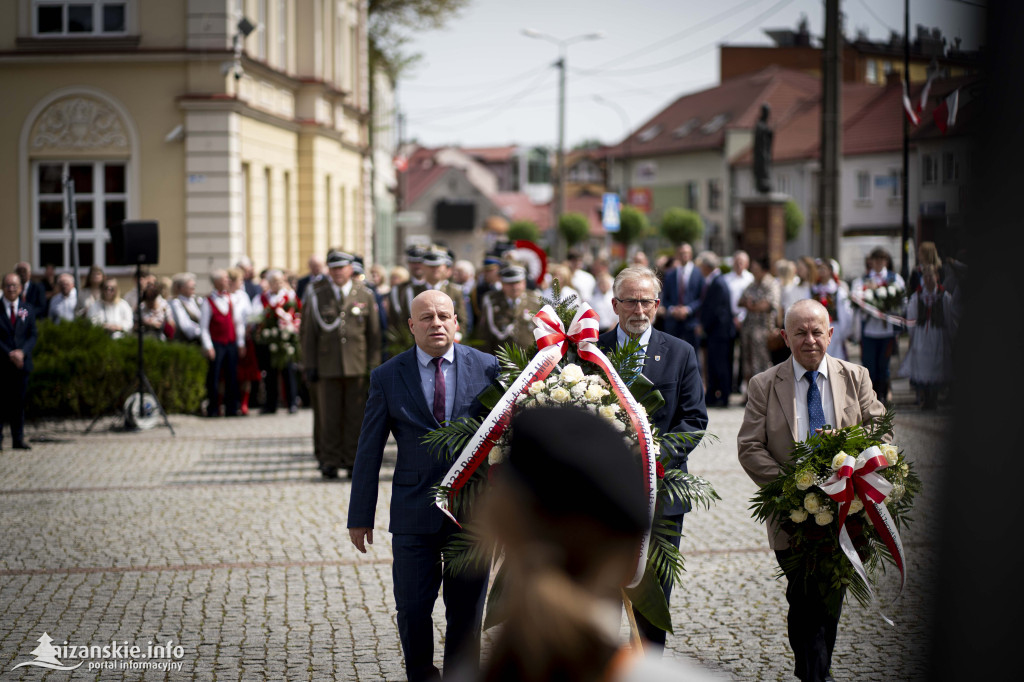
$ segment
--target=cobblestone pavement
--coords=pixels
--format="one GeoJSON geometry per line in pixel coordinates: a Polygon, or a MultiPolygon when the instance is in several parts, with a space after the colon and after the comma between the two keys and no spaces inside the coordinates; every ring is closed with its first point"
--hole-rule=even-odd
{"type": "MultiPolygon", "coordinates": [[[[321,481],[311,456],[311,414],[305,409],[298,414],[211,420],[185,416],[172,417],[176,438],[163,425],[137,434],[113,432],[103,424],[86,436],[83,422],[38,425],[29,430],[33,450],[0,452],[0,680],[123,679],[168,680],[404,680],[392,595],[390,537],[381,530],[367,555],[359,555],[348,543],[345,521],[350,483],[321,481]],[[54,645],[138,645],[146,655],[148,644],[181,646],[180,670],[163,671],[138,668],[165,659],[138,659],[134,670],[89,670],[90,660],[71,673],[15,666],[30,660],[45,631],[54,645]]],[[[712,410],[710,428],[720,441],[699,448],[691,458],[691,470],[710,479],[724,499],[711,509],[687,516],[683,546],[687,571],[673,595],[672,610],[678,633],[669,637],[667,656],[690,658],[729,680],[785,680],[792,664],[785,633],[784,583],[774,580],[775,565],[762,528],[749,519],[748,500],[754,489],[735,459],[735,435],[742,418],[742,407],[712,410]]],[[[896,629],[887,628],[876,613],[853,605],[845,609],[833,670],[839,680],[923,679],[929,575],[934,538],[923,521],[932,511],[944,417],[907,408],[898,419],[897,438],[914,458],[925,484],[915,525],[903,536],[909,556],[909,582],[900,600],[885,612],[896,620],[896,629]]],[[[391,470],[386,459],[376,523],[387,528],[391,470]]],[[[435,614],[439,665],[443,615],[440,599],[435,614]]],[[[76,657],[60,651],[59,662],[74,665],[76,657]]]]}

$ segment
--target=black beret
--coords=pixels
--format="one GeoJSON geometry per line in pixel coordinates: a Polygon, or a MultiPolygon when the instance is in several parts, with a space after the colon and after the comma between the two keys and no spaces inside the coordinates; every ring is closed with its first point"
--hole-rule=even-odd
{"type": "Polygon", "coordinates": [[[614,531],[639,534],[650,527],[648,496],[644,491],[643,474],[639,458],[626,443],[623,436],[604,419],[584,409],[573,407],[537,407],[523,410],[513,418],[507,470],[535,499],[540,510],[551,518],[586,515],[614,531]]]}

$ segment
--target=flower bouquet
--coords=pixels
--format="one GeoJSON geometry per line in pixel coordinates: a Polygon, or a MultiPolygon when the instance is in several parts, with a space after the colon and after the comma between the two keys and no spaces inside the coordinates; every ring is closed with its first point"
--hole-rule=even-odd
{"type": "MultiPolygon", "coordinates": [[[[483,419],[462,419],[447,424],[424,437],[434,452],[453,464],[449,473],[435,489],[437,505],[454,520],[471,517],[474,502],[487,493],[489,477],[500,468],[506,456],[511,433],[508,428],[513,413],[539,405],[566,405],[588,410],[608,420],[623,436],[643,464],[652,520],[658,505],[681,501],[692,506],[708,506],[719,497],[711,485],[700,477],[665,467],[675,450],[693,448],[706,434],[702,432],[661,434],[651,427],[647,416],[664,405],[664,398],[641,373],[640,343],[634,339],[606,355],[593,343],[597,341],[597,315],[585,304],[577,309],[574,295],[562,300],[556,280],[552,297],[534,317],[538,350],[535,355],[508,343],[496,353],[502,369],[499,379],[500,388],[492,385],[478,397],[490,413],[483,419]]],[[[658,520],[644,539],[633,580],[625,591],[625,598],[654,625],[671,632],[671,619],[661,583],[676,581],[684,568],[682,556],[670,539],[678,534],[667,521],[658,520]]],[[[446,570],[458,572],[470,567],[486,567],[502,550],[485,544],[471,523],[466,523],[443,553],[446,570]]],[[[504,580],[503,567],[498,567],[484,624],[487,629],[503,620],[500,592],[504,580]]]]}
{"type": "Polygon", "coordinates": [[[790,460],[782,465],[782,473],[773,481],[762,487],[751,500],[752,516],[762,523],[772,518],[778,525],[778,530],[787,534],[792,552],[791,561],[781,566],[779,577],[802,571],[809,583],[817,585],[830,611],[837,615],[842,604],[844,586],[864,606],[872,600],[872,586],[885,563],[892,563],[901,573],[901,588],[907,574],[899,528],[909,523],[908,514],[922,485],[911,464],[897,446],[884,443],[884,435],[892,433],[893,411],[889,411],[870,428],[851,426],[830,433],[810,436],[806,441],[795,443],[790,460]]]}
{"type": "Polygon", "coordinates": [[[896,282],[889,284],[867,281],[859,293],[863,302],[874,307],[883,313],[894,315],[902,315],[907,297],[905,289],[902,285],[896,282]]]}
{"type": "Polygon", "coordinates": [[[298,336],[299,322],[294,314],[298,307],[295,302],[289,300],[281,305],[265,307],[259,316],[257,326],[253,334],[255,343],[268,347],[272,367],[276,369],[283,369],[290,363],[298,361],[299,355],[299,340],[298,336]]]}

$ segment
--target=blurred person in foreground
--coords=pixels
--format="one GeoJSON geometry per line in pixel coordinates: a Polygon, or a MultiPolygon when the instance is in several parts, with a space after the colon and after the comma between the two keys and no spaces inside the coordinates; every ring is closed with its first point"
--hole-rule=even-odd
{"type": "Polygon", "coordinates": [[[441,550],[459,529],[434,504],[433,486],[443,478],[450,464],[430,451],[422,438],[445,422],[481,415],[483,408],[477,397],[496,377],[499,370],[497,358],[454,341],[458,324],[451,296],[439,290],[427,290],[413,298],[408,325],[416,344],[372,371],[354,466],[347,524],[351,541],[359,552],[366,553],[366,543],[372,544],[384,450],[392,434],[397,444],[397,457],[391,486],[390,527],[393,557],[392,570],[398,629],[409,681],[440,679],[440,673],[433,664],[435,628],[432,615],[439,590],[443,583],[446,618],[444,665],[446,672],[462,657],[474,669],[479,659],[480,632],[487,581],[486,571],[454,575],[442,569],[441,550]]]}
{"type": "Polygon", "coordinates": [[[481,520],[485,533],[504,547],[507,579],[502,596],[506,617],[489,658],[479,676],[457,674],[454,679],[487,682],[544,682],[551,680],[573,682],[690,680],[697,682],[714,678],[690,663],[650,656],[621,643],[622,591],[635,572],[639,542],[650,523],[639,457],[627,446],[621,434],[602,418],[577,408],[539,407],[521,412],[513,419],[508,460],[494,470],[493,487],[483,502],[481,520]]]}
{"type": "MultiPolygon", "coordinates": [[[[829,428],[841,428],[866,423],[883,415],[885,410],[872,387],[866,368],[829,356],[827,350],[833,333],[825,306],[811,298],[794,303],[786,313],[783,334],[793,357],[753,377],[748,385],[745,413],[737,438],[739,462],[752,480],[761,486],[776,479],[782,471],[781,465],[790,459],[794,443],[829,428]]],[[[830,614],[819,585],[809,582],[801,570],[788,574],[786,596],[789,606],[787,621],[789,641],[794,654],[794,673],[799,680],[818,682],[833,680],[829,670],[838,630],[839,616],[830,614]]],[[[789,538],[773,520],[767,526],[770,547],[774,550],[780,567],[786,565],[793,550],[789,546],[789,538]]]]}

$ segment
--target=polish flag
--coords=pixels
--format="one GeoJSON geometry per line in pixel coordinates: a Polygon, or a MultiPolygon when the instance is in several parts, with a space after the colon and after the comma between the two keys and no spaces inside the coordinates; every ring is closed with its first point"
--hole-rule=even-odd
{"type": "Polygon", "coordinates": [[[396,155],[393,160],[394,167],[400,172],[405,172],[408,167],[408,158],[403,155],[396,155]]]}
{"type": "Polygon", "coordinates": [[[927,105],[928,97],[932,83],[936,76],[937,71],[933,71],[928,74],[926,81],[921,93],[919,102],[916,108],[916,113],[919,117],[926,107],[927,105]]]}
{"type": "Polygon", "coordinates": [[[920,110],[916,110],[909,96],[906,82],[904,80],[903,87],[903,94],[902,96],[905,113],[911,125],[916,126],[919,124],[920,120],[918,113],[920,110]]]}
{"type": "Polygon", "coordinates": [[[933,113],[934,120],[938,128],[945,134],[949,128],[953,126],[956,120],[959,106],[960,90],[958,89],[945,98],[936,108],[933,113]]]}

